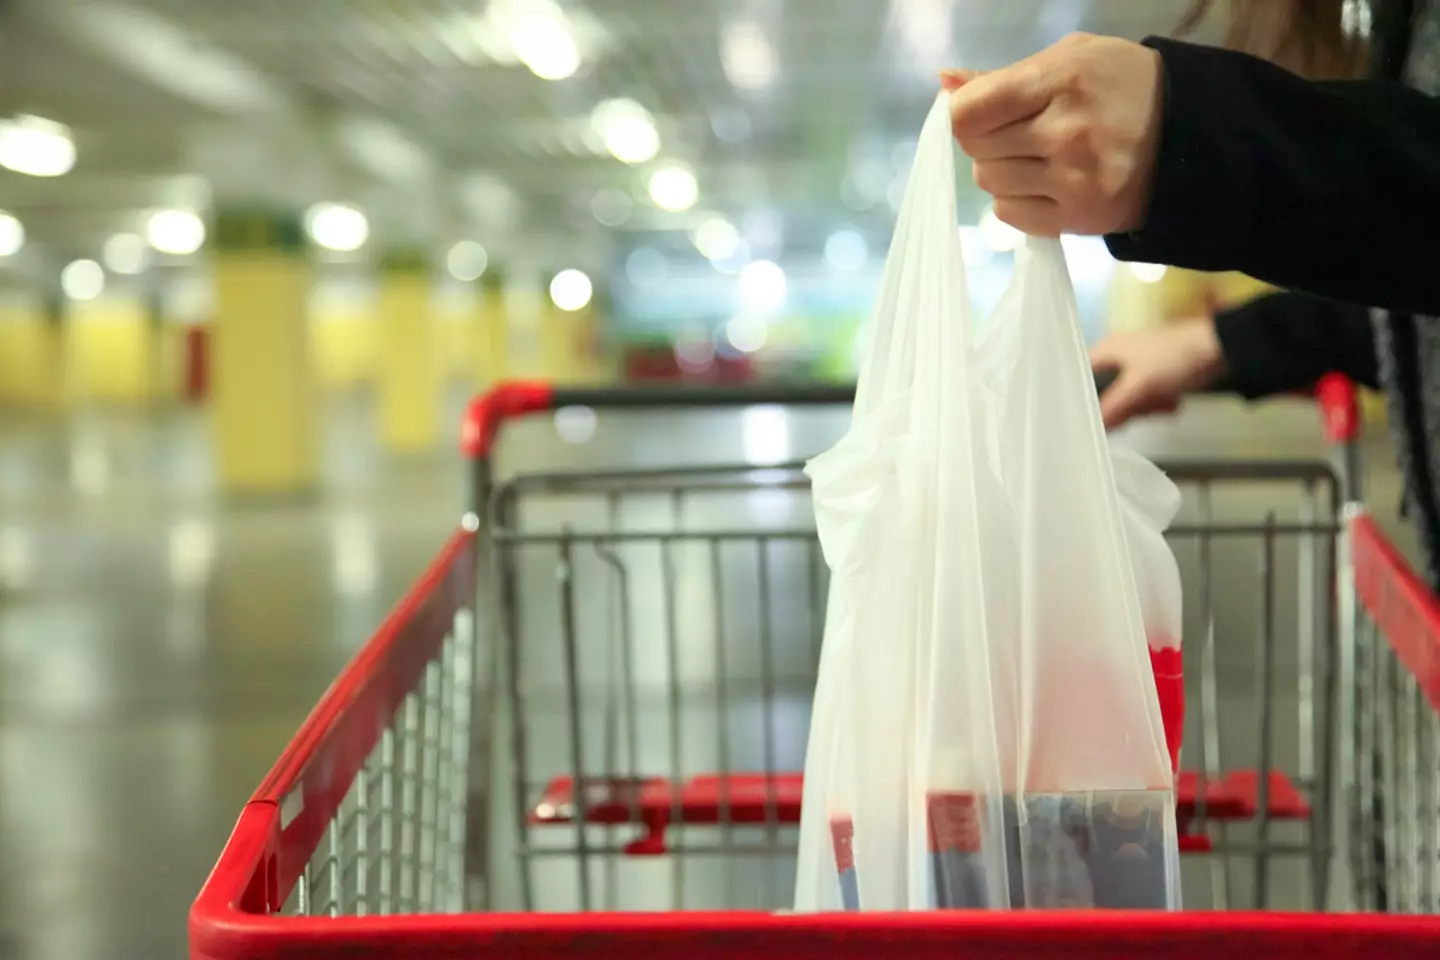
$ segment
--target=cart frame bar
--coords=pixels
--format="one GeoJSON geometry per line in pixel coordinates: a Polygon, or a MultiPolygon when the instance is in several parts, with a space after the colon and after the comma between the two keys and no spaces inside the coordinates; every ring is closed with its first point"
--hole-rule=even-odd
{"type": "MultiPolygon", "coordinates": [[[[952,911],[899,914],[865,913],[801,915],[750,912],[567,914],[482,913],[321,917],[277,915],[369,751],[446,636],[456,614],[477,599],[479,541],[473,521],[466,523],[337,678],[250,800],[189,914],[191,960],[319,960],[356,957],[669,958],[724,960],[738,956],[812,960],[900,955],[917,960],[953,960],[961,943],[967,960],[1005,960],[1017,956],[1076,960],[1145,954],[1176,960],[1208,960],[1226,952],[1275,960],[1338,960],[1361,956],[1418,956],[1436,951],[1440,930],[1434,917],[1223,912],[952,911]]],[[[1440,604],[1366,514],[1348,518],[1355,588],[1362,603],[1435,708],[1440,711],[1440,604]]],[[[488,461],[500,429],[510,419],[575,403],[606,407],[733,406],[749,403],[829,404],[848,400],[851,387],[759,390],[557,390],[539,382],[502,385],[472,403],[465,420],[462,448],[471,461],[488,461]]],[[[1335,402],[1324,402],[1331,437],[1354,436],[1353,398],[1336,400],[1353,413],[1330,419],[1335,402]]]]}

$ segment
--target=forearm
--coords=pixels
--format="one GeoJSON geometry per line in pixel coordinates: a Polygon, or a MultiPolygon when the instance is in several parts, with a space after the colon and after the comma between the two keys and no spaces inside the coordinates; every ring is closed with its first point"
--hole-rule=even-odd
{"type": "Polygon", "coordinates": [[[1165,100],[1156,176],[1143,229],[1107,238],[1113,253],[1123,260],[1158,262],[1204,270],[1238,270],[1271,283],[1336,299],[1419,313],[1440,313],[1440,271],[1434,268],[1428,244],[1420,242],[1440,221],[1440,102],[1395,83],[1361,81],[1314,84],[1263,61],[1232,52],[1161,40],[1149,40],[1165,61],[1165,100]]]}
{"type": "Polygon", "coordinates": [[[1309,389],[1326,373],[1341,372],[1358,383],[1373,388],[1379,386],[1373,329],[1368,309],[1299,293],[1278,293],[1215,315],[1214,326],[1225,371],[1215,387],[1236,392],[1250,400],[1309,389]]]}

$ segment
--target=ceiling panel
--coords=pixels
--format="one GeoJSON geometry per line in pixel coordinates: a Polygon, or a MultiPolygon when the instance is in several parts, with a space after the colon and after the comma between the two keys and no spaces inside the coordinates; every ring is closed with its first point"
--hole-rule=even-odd
{"type": "MultiPolygon", "coordinates": [[[[574,77],[547,83],[516,62],[492,3],[452,0],[135,0],[122,6],[97,0],[14,0],[0,30],[6,37],[0,75],[0,114],[31,109],[74,126],[82,160],[73,174],[91,205],[125,216],[148,199],[134,179],[192,173],[214,176],[219,196],[232,188],[218,171],[197,169],[195,142],[222,121],[249,137],[276,136],[268,177],[286,177],[286,155],[314,150],[325,162],[307,164],[306,192],[373,197],[396,191],[398,199],[375,206],[404,212],[407,195],[440,212],[437,230],[448,235],[470,229],[471,212],[454,185],[479,171],[516,194],[525,216],[507,228],[536,236],[606,234],[589,215],[589,197],[606,185],[632,192],[640,210],[619,236],[621,247],[649,229],[683,226],[694,219],[647,209],[644,167],[631,168],[600,152],[587,118],[598,102],[613,97],[632,97],[654,114],[666,157],[694,166],[701,183],[701,205],[739,217],[756,205],[777,208],[797,226],[786,234],[801,246],[810,234],[849,220],[883,233],[893,215],[882,199],[865,211],[841,203],[859,165],[900,167],[935,88],[934,70],[944,64],[999,67],[1077,28],[1136,36],[1172,29],[1189,0],[587,0],[562,3],[584,60],[574,77]],[[188,100],[182,84],[152,77],[76,29],[104,14],[171,31],[190,45],[186,56],[228,58],[214,69],[251,70],[279,95],[279,105],[227,112],[188,100]],[[378,119],[428,157],[424,181],[374,183],[327,138],[339,117],[378,119]],[[735,86],[724,67],[728,33],[740,20],[753,24],[773,51],[774,82],[757,91],[735,86]]],[[[26,202],[27,192],[48,190],[0,175],[0,206],[22,207],[38,219],[50,202],[26,202]]],[[[69,214],[51,230],[37,224],[35,236],[50,236],[83,219],[69,214]]],[[[98,245],[103,235],[66,237],[67,246],[98,245]]]]}

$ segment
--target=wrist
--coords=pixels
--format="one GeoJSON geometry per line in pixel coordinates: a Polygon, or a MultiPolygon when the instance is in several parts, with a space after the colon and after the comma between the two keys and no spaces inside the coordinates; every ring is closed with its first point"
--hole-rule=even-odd
{"type": "Polygon", "coordinates": [[[1185,352],[1189,361],[1188,366],[1191,372],[1189,387],[1193,390],[1205,389],[1218,381],[1226,374],[1226,363],[1220,340],[1217,334],[1213,317],[1201,316],[1180,321],[1185,352]]]}

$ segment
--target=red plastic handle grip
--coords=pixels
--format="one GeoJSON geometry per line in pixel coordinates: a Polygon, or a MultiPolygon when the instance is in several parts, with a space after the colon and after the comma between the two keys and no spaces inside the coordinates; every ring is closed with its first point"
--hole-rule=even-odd
{"type": "Polygon", "coordinates": [[[1324,432],[1327,441],[1333,444],[1341,444],[1351,442],[1358,436],[1360,419],[1357,392],[1353,383],[1344,375],[1332,373],[1324,376],[1317,385],[1315,395],[1321,407],[1324,432]]]}
{"type": "Polygon", "coordinates": [[[461,450],[466,458],[479,459],[489,456],[506,420],[551,409],[554,404],[554,390],[551,384],[540,381],[511,381],[498,384],[473,399],[467,407],[462,425],[461,450]]]}

